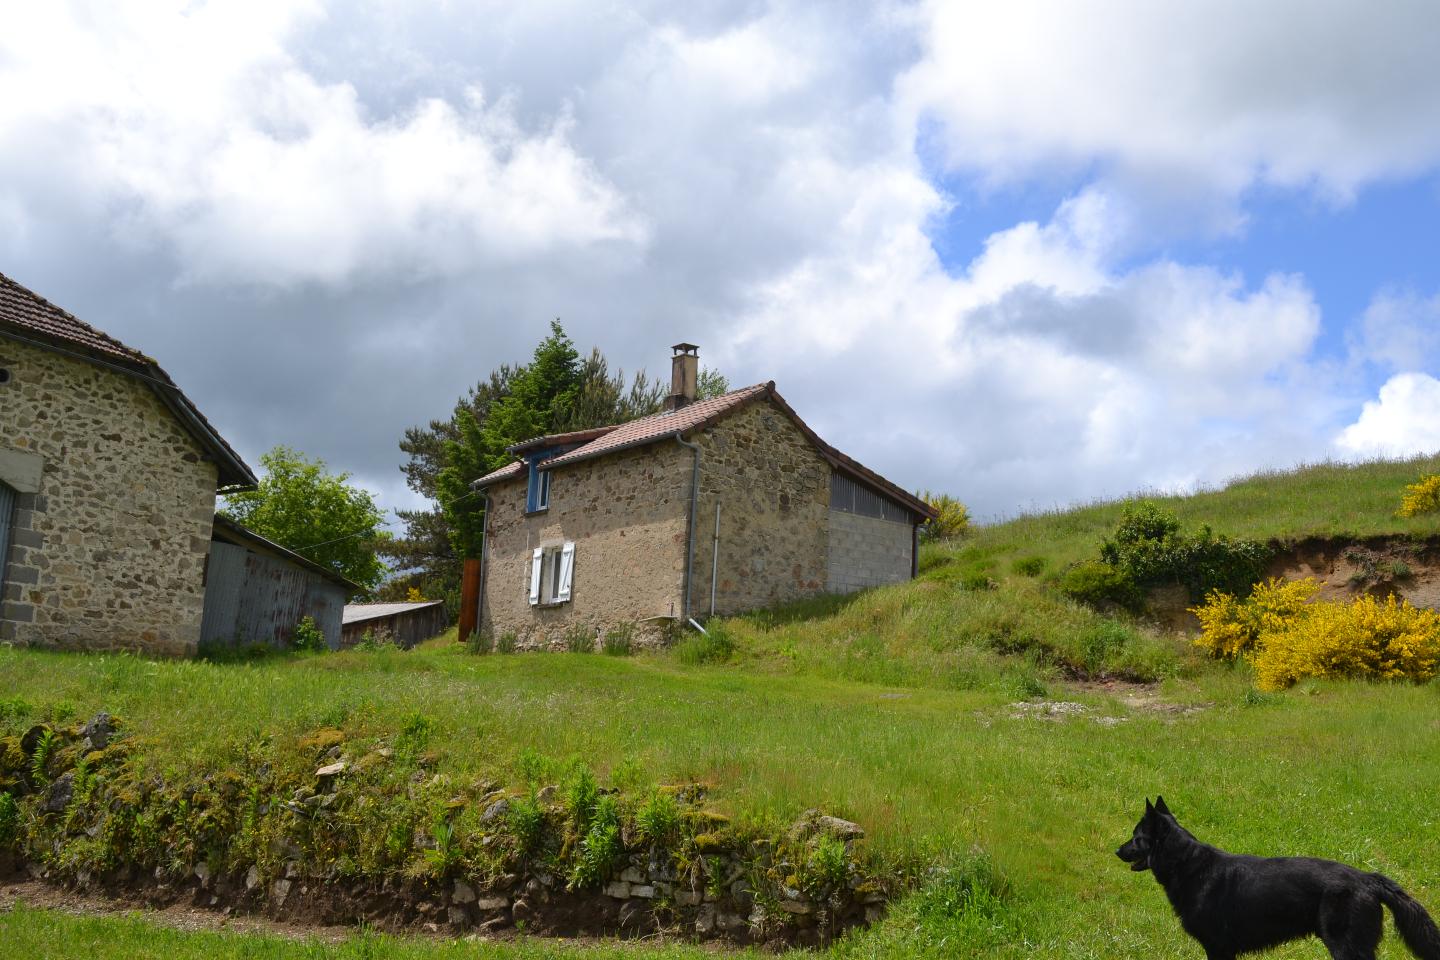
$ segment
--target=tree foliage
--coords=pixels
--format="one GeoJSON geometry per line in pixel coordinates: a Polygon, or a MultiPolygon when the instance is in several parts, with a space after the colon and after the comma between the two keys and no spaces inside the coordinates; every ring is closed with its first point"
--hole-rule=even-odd
{"type": "Polygon", "coordinates": [[[372,591],[377,587],[387,571],[377,553],[390,536],[383,531],[384,515],[369,492],[349,484],[349,473],[328,474],[323,459],[309,460],[305,455],[282,444],[260,457],[264,475],[256,490],[227,494],[221,513],[249,529],[372,591]]]}

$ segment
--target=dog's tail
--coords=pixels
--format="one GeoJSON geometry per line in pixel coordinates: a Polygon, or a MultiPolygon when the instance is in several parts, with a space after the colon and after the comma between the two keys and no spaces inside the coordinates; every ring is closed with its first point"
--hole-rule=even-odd
{"type": "Polygon", "coordinates": [[[1380,874],[1373,874],[1377,881],[1377,891],[1381,900],[1390,910],[1403,941],[1412,953],[1421,960],[1440,960],[1440,930],[1421,904],[1408,895],[1397,883],[1380,874]]]}

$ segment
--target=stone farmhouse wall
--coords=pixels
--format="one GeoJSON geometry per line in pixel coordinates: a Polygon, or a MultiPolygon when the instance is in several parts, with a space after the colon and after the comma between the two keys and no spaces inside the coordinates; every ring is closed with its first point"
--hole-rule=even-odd
{"type": "Polygon", "coordinates": [[[907,581],[912,571],[913,529],[912,524],[832,510],[828,514],[830,526],[827,589],[835,593],[847,593],[869,587],[907,581]]]}
{"type": "Polygon", "coordinates": [[[826,590],[830,466],[791,419],[770,403],[761,401],[729,416],[691,439],[702,448],[701,487],[696,519],[694,569],[691,602],[692,616],[709,615],[716,504],[720,506],[719,560],[715,579],[715,613],[727,615],[811,596],[826,590]]]}
{"type": "Polygon", "coordinates": [[[0,364],[11,372],[10,382],[0,385],[0,482],[21,474],[39,475],[35,490],[24,480],[8,483],[19,491],[0,605],[0,641],[72,649],[136,649],[181,655],[194,652],[199,638],[204,596],[204,570],[214,515],[217,469],[199,445],[144,382],[110,369],[0,338],[0,364]]]}
{"type": "MultiPolygon", "coordinates": [[[[497,635],[514,631],[520,649],[563,649],[570,629],[600,630],[645,618],[679,616],[684,574],[684,553],[691,475],[689,451],[670,441],[581,462],[553,472],[547,510],[525,515],[526,483],[524,477],[491,488],[481,628],[497,635]],[[558,547],[568,540],[575,544],[571,600],[553,605],[530,605],[530,573],[534,549],[558,547]]],[[[642,625],[637,641],[653,641],[664,627],[661,620],[642,625]]]]}

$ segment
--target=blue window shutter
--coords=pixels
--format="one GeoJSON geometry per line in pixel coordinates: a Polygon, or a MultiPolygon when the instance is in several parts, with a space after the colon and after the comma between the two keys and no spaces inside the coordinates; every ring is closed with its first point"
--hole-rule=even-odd
{"type": "Polygon", "coordinates": [[[10,531],[14,510],[14,490],[0,482],[0,586],[3,586],[6,568],[6,559],[10,537],[10,531]]]}

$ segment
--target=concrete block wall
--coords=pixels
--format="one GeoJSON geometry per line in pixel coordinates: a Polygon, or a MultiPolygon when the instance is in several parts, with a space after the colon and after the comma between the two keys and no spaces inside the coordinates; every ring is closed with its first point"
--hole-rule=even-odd
{"type": "Polygon", "coordinates": [[[832,593],[846,593],[869,587],[906,581],[910,578],[912,569],[913,529],[911,524],[831,510],[829,514],[829,556],[827,588],[832,593]]]}

